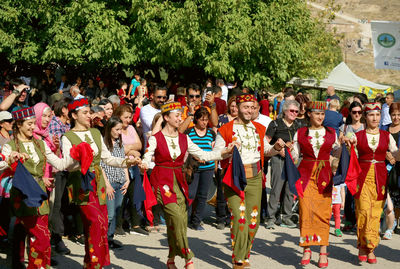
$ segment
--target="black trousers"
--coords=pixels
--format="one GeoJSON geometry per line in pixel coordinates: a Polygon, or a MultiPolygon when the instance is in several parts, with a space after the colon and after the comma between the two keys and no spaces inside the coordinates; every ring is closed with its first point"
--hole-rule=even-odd
{"type": "Polygon", "coordinates": [[[53,235],[56,235],[61,237],[64,233],[64,215],[62,209],[65,203],[65,199],[63,199],[64,194],[66,190],[66,186],[69,172],[65,171],[60,171],[55,174],[55,179],[54,198],[54,202],[51,214],[50,215],[50,229],[53,235]]]}
{"type": "Polygon", "coordinates": [[[218,169],[216,173],[217,187],[217,197],[216,218],[216,222],[218,223],[222,223],[229,224],[230,222],[230,214],[225,197],[223,191],[223,185],[222,181],[224,176],[222,169],[218,169]]]}

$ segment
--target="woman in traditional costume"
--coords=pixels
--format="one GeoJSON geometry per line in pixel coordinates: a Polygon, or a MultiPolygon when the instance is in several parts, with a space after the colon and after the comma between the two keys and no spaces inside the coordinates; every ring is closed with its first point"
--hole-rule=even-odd
{"type": "Polygon", "coordinates": [[[367,103],[364,110],[366,122],[366,129],[356,133],[352,142],[356,143],[358,155],[358,159],[361,171],[357,179],[355,197],[357,224],[357,246],[359,250],[358,258],[360,262],[367,262],[373,264],[378,263],[374,251],[379,243],[379,235],[380,219],[387,195],[387,171],[385,161],[388,150],[396,160],[399,160],[399,152],[394,139],[389,132],[378,129],[381,117],[381,103],[367,103]]]}
{"type": "Polygon", "coordinates": [[[67,159],[74,163],[68,168],[69,174],[67,186],[69,199],[80,207],[81,215],[84,227],[85,243],[85,247],[84,268],[95,268],[97,269],[110,264],[109,249],[107,239],[107,230],[108,226],[106,200],[106,186],[100,166],[100,160],[109,166],[125,168],[128,166],[138,163],[139,159],[125,159],[112,156],[104,142],[99,130],[94,128],[90,128],[90,110],[87,99],[84,98],[75,100],[68,106],[72,129],[66,133],[62,138],[62,151],[67,159]]]}
{"type": "Polygon", "coordinates": [[[24,261],[24,253],[25,249],[24,245],[26,234],[28,237],[30,246],[28,256],[29,263],[27,268],[50,268],[50,259],[51,255],[50,236],[48,225],[49,204],[47,199],[41,198],[33,202],[28,199],[33,199],[31,189],[27,189],[28,185],[35,187],[46,197],[46,188],[53,187],[54,182],[45,176],[45,168],[47,163],[60,170],[65,170],[69,163],[67,159],[59,159],[52,151],[46,143],[41,140],[34,138],[35,121],[36,121],[34,109],[32,107],[19,110],[12,113],[15,122],[13,139],[3,146],[2,152],[7,159],[9,163],[15,170],[16,166],[11,164],[23,157],[24,160],[23,165],[28,172],[32,175],[32,181],[28,181],[28,177],[18,178],[14,177],[10,195],[11,197],[12,212],[16,217],[16,225],[14,229],[14,238],[12,264],[12,268],[25,268],[24,261]]]}
{"type": "Polygon", "coordinates": [[[319,267],[324,268],[328,266],[327,251],[327,247],[329,244],[329,234],[331,213],[332,187],[332,173],[329,160],[332,148],[335,156],[340,156],[340,145],[335,130],[329,127],[324,127],[322,124],[325,117],[326,102],[314,101],[307,104],[307,116],[309,120],[309,126],[300,128],[294,136],[292,151],[293,158],[297,160],[301,154],[303,158],[298,168],[301,176],[296,183],[297,192],[299,196],[300,216],[299,222],[300,226],[300,246],[304,248],[301,264],[306,265],[310,263],[311,257],[311,253],[310,246],[320,246],[319,267]]]}
{"type": "Polygon", "coordinates": [[[187,135],[178,132],[178,128],[181,123],[181,105],[178,101],[161,105],[161,111],[165,124],[162,130],[149,138],[148,144],[141,168],[145,169],[149,166],[153,156],[156,165],[153,169],[150,178],[150,182],[154,189],[159,203],[162,204],[165,213],[169,250],[167,265],[168,268],[176,268],[174,260],[176,255],[185,259],[185,268],[194,269],[193,259],[194,255],[189,246],[187,236],[187,208],[186,203],[192,203],[188,197],[188,186],[181,169],[184,163],[185,152],[187,152],[199,159],[205,161],[220,160],[233,149],[233,144],[222,151],[207,152],[202,150],[189,139],[187,135]]]}

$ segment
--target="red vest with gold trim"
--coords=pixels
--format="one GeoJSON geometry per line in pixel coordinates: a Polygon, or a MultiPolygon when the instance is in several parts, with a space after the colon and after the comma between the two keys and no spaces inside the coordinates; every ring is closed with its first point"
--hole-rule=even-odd
{"type": "Polygon", "coordinates": [[[192,202],[188,197],[188,185],[183,175],[182,170],[184,159],[188,146],[187,135],[179,133],[179,145],[181,153],[176,160],[172,160],[165,137],[161,131],[154,135],[157,142],[157,146],[154,153],[156,167],[152,171],[150,178],[150,184],[154,187],[156,194],[159,189],[161,194],[164,204],[175,203],[177,202],[176,194],[173,189],[173,180],[175,175],[175,177],[184,195],[190,204],[192,202]]]}
{"type": "Polygon", "coordinates": [[[297,138],[303,158],[298,168],[301,176],[299,180],[300,180],[301,185],[304,193],[309,181],[312,176],[317,176],[317,184],[319,193],[330,192],[332,185],[332,173],[329,160],[333,145],[336,139],[336,134],[333,128],[326,127],[326,133],[324,137],[324,141],[319,151],[318,156],[315,156],[313,148],[311,142],[311,137],[307,136],[308,127],[303,127],[297,130],[297,138]]]}
{"type": "Polygon", "coordinates": [[[375,177],[377,192],[377,200],[382,200],[386,199],[386,193],[387,171],[385,161],[389,145],[389,132],[380,130],[379,143],[377,148],[374,153],[370,147],[369,147],[365,129],[356,133],[357,141],[357,149],[359,158],[358,158],[361,171],[357,181],[357,191],[354,197],[358,199],[360,195],[368,172],[372,163],[371,160],[375,160],[380,163],[374,163],[375,167],[375,177]]]}

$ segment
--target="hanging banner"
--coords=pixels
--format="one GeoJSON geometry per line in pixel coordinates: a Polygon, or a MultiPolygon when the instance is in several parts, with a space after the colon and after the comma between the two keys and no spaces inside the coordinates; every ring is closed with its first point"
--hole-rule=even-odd
{"type": "Polygon", "coordinates": [[[371,21],[372,38],[372,42],[374,51],[375,67],[377,69],[387,69],[400,70],[400,22],[380,21],[371,21]]]}
{"type": "Polygon", "coordinates": [[[382,94],[380,95],[384,96],[388,93],[393,93],[393,89],[390,87],[386,89],[377,89],[371,88],[367,86],[360,86],[359,91],[361,93],[363,93],[367,95],[368,99],[373,99],[375,98],[377,94],[382,94]]]}

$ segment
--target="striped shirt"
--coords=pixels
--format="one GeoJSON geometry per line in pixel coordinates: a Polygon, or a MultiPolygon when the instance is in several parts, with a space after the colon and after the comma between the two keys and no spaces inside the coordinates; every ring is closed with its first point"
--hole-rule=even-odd
{"type": "MultiPolygon", "coordinates": [[[[212,129],[208,128],[206,134],[203,136],[199,136],[196,132],[194,128],[194,127],[187,129],[186,133],[193,142],[195,144],[205,151],[212,151],[212,144],[215,140],[216,138],[216,134],[212,129]]],[[[203,164],[201,164],[198,169],[199,170],[207,170],[214,169],[215,167],[215,163],[214,161],[210,161],[203,164]]]]}

